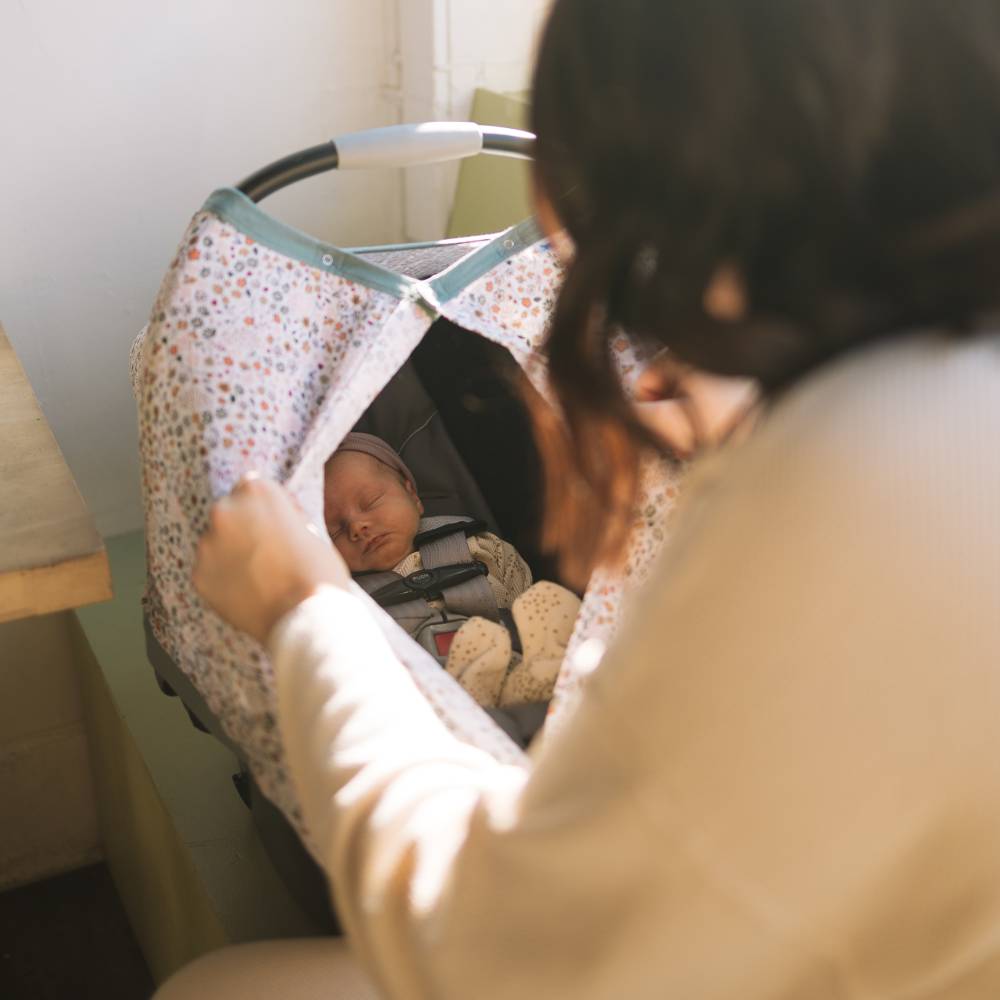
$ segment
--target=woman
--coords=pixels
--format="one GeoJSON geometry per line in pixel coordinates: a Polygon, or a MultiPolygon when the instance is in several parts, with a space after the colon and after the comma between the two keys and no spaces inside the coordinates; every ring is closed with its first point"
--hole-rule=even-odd
{"type": "MultiPolygon", "coordinates": [[[[1000,344],[991,324],[1000,296],[1000,5],[986,0],[724,0],[711,2],[556,0],[540,49],[533,94],[540,215],[569,232],[573,253],[549,342],[552,378],[569,430],[541,414],[539,435],[549,462],[549,538],[574,574],[617,556],[634,491],[636,455],[659,440],[621,397],[607,345],[619,325],[670,351],[671,364],[760,380],[765,400],[753,431],[697,461],[664,558],[566,728],[545,745],[530,774],[506,768],[452,739],[430,713],[359,602],[346,591],[348,572],[275,484],[247,482],[219,504],[201,550],[196,587],[223,616],[269,644],[277,675],[282,730],[300,794],[356,951],[389,997],[994,997],[1000,994],[1000,762],[995,733],[1000,711],[1000,542],[995,523],[1000,504],[1000,344]]],[[[310,945],[316,994],[292,984],[302,968],[275,944],[253,979],[289,996],[335,995],[332,944],[310,945]]],[[[190,989],[227,967],[211,960],[186,978],[190,989]]],[[[697,392],[686,403],[694,427],[705,425],[697,392]]]]}

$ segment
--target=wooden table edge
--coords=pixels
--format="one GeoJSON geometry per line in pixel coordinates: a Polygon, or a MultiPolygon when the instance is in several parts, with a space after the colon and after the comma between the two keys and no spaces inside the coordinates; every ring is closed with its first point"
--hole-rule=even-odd
{"type": "Polygon", "coordinates": [[[43,615],[109,600],[113,597],[113,590],[110,565],[104,545],[91,553],[52,565],[12,571],[0,575],[0,623],[33,616],[43,615]]]}

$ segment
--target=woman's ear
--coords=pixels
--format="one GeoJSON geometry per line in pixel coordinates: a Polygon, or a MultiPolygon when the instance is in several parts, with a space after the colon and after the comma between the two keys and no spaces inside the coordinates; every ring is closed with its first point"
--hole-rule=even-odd
{"type": "Polygon", "coordinates": [[[718,267],[704,292],[703,305],[706,314],[718,322],[740,322],[746,320],[748,312],[748,298],[743,272],[735,264],[728,263],[718,267]]]}

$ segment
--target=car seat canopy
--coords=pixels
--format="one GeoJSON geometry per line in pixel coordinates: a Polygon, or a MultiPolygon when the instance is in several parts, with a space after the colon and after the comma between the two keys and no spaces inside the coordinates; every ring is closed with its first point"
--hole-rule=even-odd
{"type": "MultiPolygon", "coordinates": [[[[560,263],[531,222],[482,245],[429,280],[412,279],[326,245],[277,222],[239,193],[229,188],[213,195],[192,220],[162,282],[148,325],[132,350],[131,368],[138,406],[147,549],[146,619],[160,646],[195,687],[248,762],[261,789],[284,811],[309,844],[287,772],[277,726],[273,675],[265,650],[204,607],[190,585],[194,554],[212,503],[251,469],[286,483],[312,521],[322,526],[324,462],[404,364],[439,316],[506,349],[540,392],[548,394],[542,345],[561,279],[560,263]]],[[[571,704],[580,681],[572,669],[573,654],[584,641],[606,642],[614,632],[621,594],[642,578],[662,538],[662,515],[673,499],[675,473],[665,464],[650,462],[644,473],[644,499],[624,573],[597,575],[588,589],[551,710],[555,719],[571,704]]],[[[523,761],[521,752],[437,664],[372,603],[372,612],[433,708],[453,732],[507,762],[523,761]]],[[[617,355],[626,379],[642,359],[624,336],[617,355]]]]}

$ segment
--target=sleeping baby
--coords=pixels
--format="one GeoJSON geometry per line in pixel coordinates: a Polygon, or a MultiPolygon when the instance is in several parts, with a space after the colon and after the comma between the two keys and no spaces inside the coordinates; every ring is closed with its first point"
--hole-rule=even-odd
{"type": "MultiPolygon", "coordinates": [[[[499,608],[510,609],[523,652],[514,652],[510,632],[503,625],[478,616],[471,617],[456,631],[447,655],[446,669],[483,707],[505,706],[549,700],[579,608],[579,599],[565,588],[550,582],[531,583],[530,570],[512,546],[495,535],[485,531],[467,538],[471,557],[486,565],[486,577],[499,608]]],[[[329,535],[352,573],[389,570],[404,577],[421,569],[421,557],[413,542],[420,529],[423,508],[412,474],[398,454],[383,439],[364,433],[349,434],[325,466],[324,516],[329,535]]]]}

